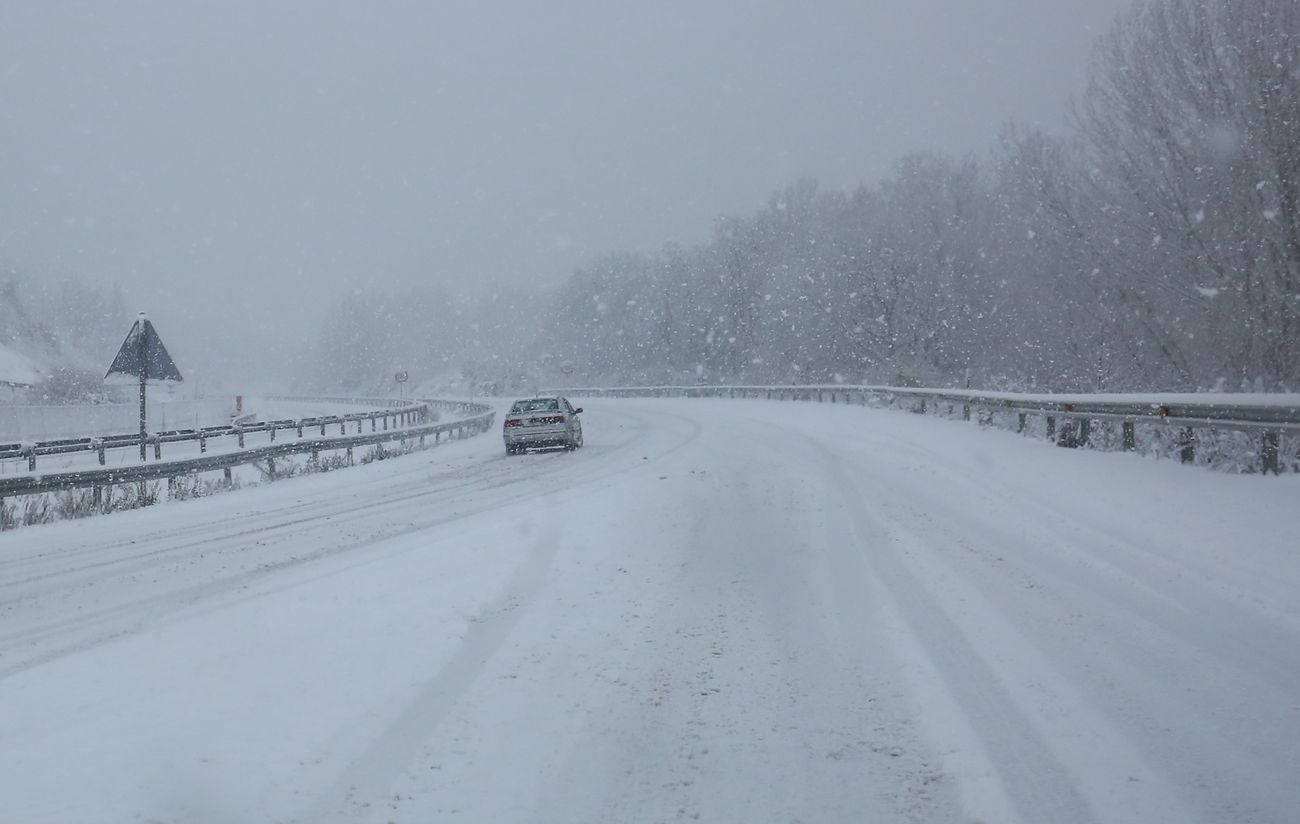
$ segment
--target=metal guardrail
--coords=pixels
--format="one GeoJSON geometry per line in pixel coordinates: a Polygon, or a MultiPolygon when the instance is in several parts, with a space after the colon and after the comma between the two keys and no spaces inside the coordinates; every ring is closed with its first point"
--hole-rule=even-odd
{"type": "MultiPolygon", "coordinates": [[[[266,432],[274,441],[278,432],[295,431],[298,438],[303,438],[305,432],[319,428],[321,437],[327,435],[329,429],[339,427],[339,434],[346,434],[347,426],[354,424],[359,435],[368,421],[372,432],[380,431],[380,422],[384,430],[436,420],[435,405],[455,402],[405,402],[398,407],[390,400],[316,399],[295,398],[282,400],[303,400],[354,403],[388,407],[376,410],[332,416],[318,416],[253,423],[169,430],[146,435],[145,444],[153,447],[154,460],[162,460],[162,444],[189,442],[197,442],[201,453],[206,453],[210,440],[234,437],[242,450],[246,435],[266,432]]],[[[139,448],[141,440],[138,433],[59,439],[38,442],[0,444],[0,459],[27,458],[27,471],[36,472],[38,456],[60,455],[84,452],[96,452],[100,466],[106,465],[107,450],[129,447],[139,448]]]]}
{"type": "Polygon", "coordinates": [[[972,411],[1017,413],[1019,433],[1029,430],[1029,415],[1043,417],[1048,439],[1069,437],[1071,446],[1087,445],[1093,421],[1120,422],[1123,450],[1137,449],[1136,425],[1140,423],[1179,428],[1179,453],[1185,463],[1194,459],[1196,429],[1219,429],[1251,432],[1259,434],[1259,459],[1263,472],[1280,473],[1279,455],[1283,433],[1300,433],[1300,395],[1279,395],[1264,401],[1259,395],[1213,395],[1202,398],[1184,394],[1052,395],[859,385],[739,386],[680,386],[552,389],[552,393],[592,397],[684,397],[757,398],[867,404],[873,400],[888,406],[909,400],[918,413],[943,404],[961,408],[964,419],[971,419],[972,411]]]}
{"type": "MultiPolygon", "coordinates": [[[[351,450],[355,447],[418,439],[422,447],[430,436],[437,442],[443,437],[467,437],[491,428],[496,413],[490,406],[452,401],[420,401],[408,406],[395,406],[385,411],[303,419],[290,422],[271,422],[243,427],[214,427],[219,430],[235,429],[240,436],[240,450],[174,461],[136,464],[103,469],[77,470],[39,475],[31,474],[0,478],[0,498],[78,488],[100,488],[116,484],[175,478],[195,473],[223,469],[229,481],[232,467],[292,454],[312,453],[314,457],[327,450],[351,450]],[[242,435],[254,431],[270,431],[273,436],[277,429],[298,429],[299,439],[244,449],[242,435]],[[436,423],[420,423],[413,416],[434,406],[455,409],[470,416],[458,420],[436,423]],[[358,432],[347,436],[345,427],[352,422],[358,423],[358,432]],[[306,429],[320,427],[321,435],[303,436],[306,429]],[[325,435],[331,426],[340,426],[341,434],[333,436],[325,435]],[[363,421],[371,421],[373,432],[361,433],[363,421]],[[384,419],[383,430],[375,422],[384,419]]],[[[172,433],[173,440],[193,440],[199,437],[193,432],[172,433]]],[[[158,445],[168,433],[151,437],[158,445]]],[[[123,445],[139,445],[139,436],[135,435],[130,443],[123,445]]]]}
{"type": "Polygon", "coordinates": [[[274,402],[307,403],[333,403],[377,407],[381,409],[405,406],[415,404],[427,406],[431,409],[446,411],[462,415],[472,415],[488,407],[470,401],[435,399],[399,399],[362,396],[309,396],[277,395],[267,396],[263,400],[274,402]]]}

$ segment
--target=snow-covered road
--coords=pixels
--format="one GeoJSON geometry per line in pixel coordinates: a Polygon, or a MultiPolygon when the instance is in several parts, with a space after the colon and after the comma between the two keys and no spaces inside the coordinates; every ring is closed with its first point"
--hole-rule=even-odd
{"type": "Polygon", "coordinates": [[[972,425],[852,407],[753,401],[586,401],[584,450],[508,458],[494,434],[359,468],[142,511],[0,534],[0,822],[860,822],[1295,822],[1300,791],[1300,479],[1229,476],[1133,456],[1065,450],[972,425]]]}

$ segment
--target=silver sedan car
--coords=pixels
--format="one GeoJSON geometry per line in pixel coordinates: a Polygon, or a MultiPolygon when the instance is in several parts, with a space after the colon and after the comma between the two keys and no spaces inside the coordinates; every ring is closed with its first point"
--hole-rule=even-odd
{"type": "Polygon", "coordinates": [[[584,410],[572,407],[567,399],[557,396],[549,396],[523,399],[514,402],[503,423],[503,436],[507,454],[514,455],[536,447],[562,447],[570,451],[583,446],[582,426],[579,416],[584,410]]]}

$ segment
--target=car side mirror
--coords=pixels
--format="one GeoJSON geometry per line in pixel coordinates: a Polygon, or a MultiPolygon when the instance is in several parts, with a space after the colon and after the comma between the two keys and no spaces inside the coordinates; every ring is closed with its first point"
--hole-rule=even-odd
{"type": "Polygon", "coordinates": [[[573,409],[573,414],[581,414],[584,410],[580,407],[573,409]]]}

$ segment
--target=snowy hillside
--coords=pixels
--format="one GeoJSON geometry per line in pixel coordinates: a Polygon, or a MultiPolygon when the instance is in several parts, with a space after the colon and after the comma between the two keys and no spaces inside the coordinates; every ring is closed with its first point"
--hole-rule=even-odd
{"type": "Polygon", "coordinates": [[[17,383],[36,383],[52,374],[62,374],[65,384],[73,374],[88,372],[97,378],[102,374],[128,327],[120,293],[115,290],[104,290],[72,280],[48,283],[40,279],[0,273],[0,381],[10,380],[5,372],[23,375],[17,383]]]}
{"type": "Polygon", "coordinates": [[[0,384],[31,385],[37,383],[41,377],[41,369],[34,361],[0,342],[0,384]]]}

